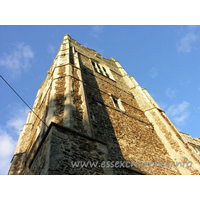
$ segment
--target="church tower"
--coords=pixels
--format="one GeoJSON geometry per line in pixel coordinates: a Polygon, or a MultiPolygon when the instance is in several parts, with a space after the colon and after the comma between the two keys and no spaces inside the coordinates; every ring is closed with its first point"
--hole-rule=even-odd
{"type": "Polygon", "coordinates": [[[66,34],[64,37],[59,49],[57,55],[52,64],[46,78],[39,89],[32,109],[29,113],[26,123],[21,131],[8,174],[28,174],[32,175],[39,174],[45,175],[60,174],[139,174],[200,174],[200,158],[197,152],[200,145],[199,139],[197,139],[195,148],[187,140],[185,134],[180,133],[146,90],[141,87],[132,76],[129,76],[119,62],[112,58],[108,59],[104,58],[94,50],[84,47],[66,34]]]}

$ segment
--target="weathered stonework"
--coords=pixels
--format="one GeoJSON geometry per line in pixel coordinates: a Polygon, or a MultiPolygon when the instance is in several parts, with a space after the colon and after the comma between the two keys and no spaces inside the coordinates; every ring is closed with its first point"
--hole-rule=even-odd
{"type": "Polygon", "coordinates": [[[110,60],[103,57],[95,51],[84,47],[71,38],[69,35],[65,35],[57,55],[52,64],[45,80],[42,84],[38,91],[33,108],[34,113],[30,111],[26,123],[21,132],[8,174],[44,174],[48,175],[53,174],[124,174],[200,174],[200,140],[190,138],[186,134],[180,133],[149,94],[146,89],[142,89],[133,77],[129,76],[119,62],[113,59],[110,60]],[[97,167],[91,166],[81,166],[73,167],[74,162],[98,163],[97,167]],[[101,165],[103,163],[127,163],[137,164],[130,167],[125,166],[101,165]],[[186,157],[192,164],[192,166],[175,166],[174,160],[184,163],[186,157]],[[160,163],[165,163],[164,168],[160,163]]]}
{"type": "Polygon", "coordinates": [[[80,88],[80,81],[78,76],[78,72],[76,71],[79,71],[75,68],[74,67],[73,74],[74,75],[72,81],[73,86],[73,90],[72,94],[74,99],[74,103],[76,107],[76,109],[73,113],[74,120],[77,122],[77,126],[75,126],[76,130],[77,130],[85,135],[86,131],[84,127],[83,120],[83,111],[84,113],[82,106],[83,102],[81,97],[80,88]]]}
{"type": "Polygon", "coordinates": [[[56,79],[58,80],[55,80],[56,84],[55,89],[55,104],[56,110],[54,111],[54,115],[56,118],[56,119],[55,123],[63,125],[64,113],[64,103],[66,98],[64,94],[66,89],[65,84],[65,66],[61,66],[63,67],[59,67],[58,76],[60,77],[56,79]]]}

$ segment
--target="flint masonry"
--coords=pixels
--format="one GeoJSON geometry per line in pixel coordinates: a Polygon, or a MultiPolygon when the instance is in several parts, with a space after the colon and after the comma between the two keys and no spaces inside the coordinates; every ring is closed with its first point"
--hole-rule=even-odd
{"type": "Polygon", "coordinates": [[[193,139],[189,135],[179,132],[166,115],[164,111],[160,108],[147,91],[141,87],[132,76],[129,76],[119,62],[112,58],[108,59],[104,58],[94,50],[84,47],[66,34],[64,37],[57,55],[52,64],[46,78],[39,89],[34,103],[33,110],[39,117],[39,118],[30,110],[26,123],[21,131],[8,174],[43,175],[92,174],[122,174],[126,175],[143,174],[200,174],[200,142],[198,138],[193,139]],[[136,163],[156,161],[173,164],[175,160],[182,163],[186,157],[192,164],[192,166],[162,167],[158,165],[154,167],[143,166],[137,167],[72,167],[71,163],[76,161],[89,162],[130,162],[134,160],[136,163]]]}

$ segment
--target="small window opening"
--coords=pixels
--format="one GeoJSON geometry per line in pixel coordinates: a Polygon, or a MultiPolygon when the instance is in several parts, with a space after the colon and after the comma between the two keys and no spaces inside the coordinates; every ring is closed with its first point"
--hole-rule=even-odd
{"type": "Polygon", "coordinates": [[[104,67],[103,68],[103,69],[107,77],[109,77],[109,75],[104,67]]]}
{"type": "Polygon", "coordinates": [[[94,68],[95,72],[98,72],[96,68],[96,66],[94,62],[92,60],[92,64],[94,68]]]}
{"type": "Polygon", "coordinates": [[[95,69],[95,64],[92,60],[92,64],[95,69]]]}
{"type": "Polygon", "coordinates": [[[110,70],[96,62],[91,60],[93,67],[95,71],[96,72],[97,72],[103,75],[104,76],[105,76],[113,80],[114,80],[114,79],[111,73],[110,74],[110,70]]]}
{"type": "Polygon", "coordinates": [[[99,70],[99,71],[103,76],[103,73],[101,68],[98,63],[97,66],[99,70]]]}
{"type": "Polygon", "coordinates": [[[110,96],[112,97],[115,107],[120,108],[119,106],[118,99],[119,98],[117,98],[112,95],[110,96]]]}

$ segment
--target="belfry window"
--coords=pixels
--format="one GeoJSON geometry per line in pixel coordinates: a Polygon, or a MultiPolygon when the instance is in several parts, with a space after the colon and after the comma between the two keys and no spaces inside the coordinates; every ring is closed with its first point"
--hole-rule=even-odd
{"type": "Polygon", "coordinates": [[[93,69],[94,67],[95,72],[98,72],[95,62],[92,61],[93,69]]]}
{"type": "Polygon", "coordinates": [[[94,69],[96,73],[97,72],[100,73],[102,75],[112,79],[113,80],[115,79],[113,78],[109,69],[105,69],[107,68],[98,63],[94,61],[91,61],[94,69]]]}
{"type": "Polygon", "coordinates": [[[96,69],[95,62],[92,61],[92,64],[95,69],[96,69]]]}
{"type": "Polygon", "coordinates": [[[119,105],[118,98],[112,95],[111,96],[111,97],[113,101],[114,105],[116,108],[120,108],[119,105]]]}
{"type": "Polygon", "coordinates": [[[110,77],[105,68],[103,67],[102,67],[107,77],[110,77]]]}
{"type": "Polygon", "coordinates": [[[111,94],[110,95],[111,97],[115,108],[119,109],[125,112],[125,110],[120,99],[117,97],[111,94]]]}
{"type": "Polygon", "coordinates": [[[99,70],[99,72],[103,75],[104,75],[102,70],[99,64],[97,62],[97,66],[99,70]]]}

